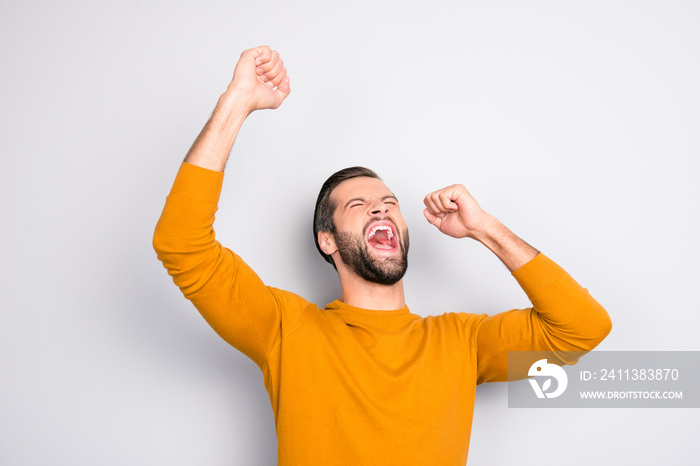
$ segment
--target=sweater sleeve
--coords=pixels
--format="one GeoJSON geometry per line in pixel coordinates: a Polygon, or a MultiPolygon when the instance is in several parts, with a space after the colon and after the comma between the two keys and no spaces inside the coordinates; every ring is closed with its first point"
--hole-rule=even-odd
{"type": "MultiPolygon", "coordinates": [[[[596,347],[611,331],[612,323],[605,309],[561,267],[541,253],[512,274],[533,304],[532,308],[506,312],[490,316],[482,316],[476,330],[477,358],[477,383],[508,380],[508,351],[532,351],[555,352],[559,355],[558,364],[575,364],[580,356],[596,347]]],[[[519,379],[527,375],[526,371],[519,374],[519,379]]]]}
{"type": "Polygon", "coordinates": [[[209,324],[222,338],[245,354],[262,368],[270,349],[274,345],[280,330],[281,310],[277,290],[265,286],[258,276],[234,253],[216,241],[213,225],[223,181],[223,173],[183,163],[179,171],[155,230],[153,244],[158,257],[186,298],[190,300],[209,324]]]}

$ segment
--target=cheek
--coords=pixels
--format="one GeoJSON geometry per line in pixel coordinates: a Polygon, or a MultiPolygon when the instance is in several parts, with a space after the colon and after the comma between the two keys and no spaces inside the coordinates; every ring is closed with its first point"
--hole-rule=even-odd
{"type": "Polygon", "coordinates": [[[392,217],[399,228],[401,230],[407,230],[407,225],[402,216],[400,212],[394,212],[393,214],[392,212],[392,217]]]}
{"type": "Polygon", "coordinates": [[[363,214],[358,212],[351,212],[342,218],[341,218],[339,223],[336,223],[337,231],[360,232],[362,231],[364,227],[367,220],[363,214]]]}

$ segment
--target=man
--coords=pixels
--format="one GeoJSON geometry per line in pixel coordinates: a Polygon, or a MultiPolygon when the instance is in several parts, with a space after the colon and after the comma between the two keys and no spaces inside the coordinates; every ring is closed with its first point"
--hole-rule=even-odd
{"type": "Polygon", "coordinates": [[[426,196],[424,216],[443,233],[458,238],[470,237],[482,243],[502,260],[532,301],[534,308],[507,312],[492,316],[454,313],[425,318],[410,313],[404,301],[403,278],[409,244],[408,233],[395,196],[371,170],[358,167],[339,171],[325,183],[318,198],[314,220],[314,235],[320,253],[337,268],[342,290],[340,298],[322,309],[296,295],[266,286],[240,258],[216,242],[212,226],[222,183],[224,166],[241,124],[254,110],[279,107],[290,92],[290,81],[279,55],[265,46],[245,51],[236,66],[232,80],[209,120],[187,155],[169,195],[154,236],[154,248],[177,285],[220,336],[252,359],[261,369],[275,416],[279,465],[464,465],[467,458],[476,384],[508,379],[507,351],[590,351],[610,332],[611,324],[606,311],[562,269],[509,231],[504,225],[483,210],[463,186],[454,185],[426,196]]]}

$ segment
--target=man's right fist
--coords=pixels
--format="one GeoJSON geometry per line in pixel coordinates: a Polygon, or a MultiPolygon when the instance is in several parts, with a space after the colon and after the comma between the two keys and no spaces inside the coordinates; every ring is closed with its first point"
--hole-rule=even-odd
{"type": "Polygon", "coordinates": [[[272,51],[268,45],[247,50],[243,52],[235,68],[233,78],[226,92],[234,94],[245,101],[249,113],[259,109],[278,108],[290,92],[290,79],[277,51],[272,51]]]}

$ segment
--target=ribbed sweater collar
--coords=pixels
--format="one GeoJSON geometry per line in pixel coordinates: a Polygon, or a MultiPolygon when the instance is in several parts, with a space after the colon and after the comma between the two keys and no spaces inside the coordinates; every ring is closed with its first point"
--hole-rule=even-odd
{"type": "Polygon", "coordinates": [[[385,331],[398,331],[420,316],[412,314],[407,306],[396,310],[373,310],[360,308],[349,305],[339,300],[335,300],[326,306],[326,310],[330,311],[339,316],[342,320],[348,324],[356,326],[378,329],[385,331]]]}

